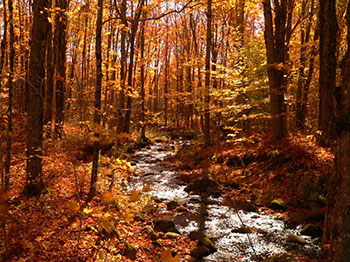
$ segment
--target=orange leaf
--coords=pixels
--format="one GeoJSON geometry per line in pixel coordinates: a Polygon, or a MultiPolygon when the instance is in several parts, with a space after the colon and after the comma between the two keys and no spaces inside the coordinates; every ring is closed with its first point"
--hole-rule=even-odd
{"type": "Polygon", "coordinates": [[[143,192],[147,192],[151,191],[150,184],[146,184],[148,185],[143,186],[142,191],[143,192]]]}
{"type": "Polygon", "coordinates": [[[129,197],[130,201],[135,202],[139,200],[141,196],[141,190],[133,190],[130,195],[129,197]]]}
{"type": "Polygon", "coordinates": [[[105,193],[101,193],[103,194],[101,195],[103,203],[108,204],[112,203],[114,201],[114,197],[112,193],[110,192],[103,192],[105,193]]]}
{"type": "Polygon", "coordinates": [[[174,257],[171,251],[169,250],[164,250],[162,253],[161,257],[161,261],[164,262],[178,262],[180,261],[180,257],[179,254],[176,254],[174,257]]]}

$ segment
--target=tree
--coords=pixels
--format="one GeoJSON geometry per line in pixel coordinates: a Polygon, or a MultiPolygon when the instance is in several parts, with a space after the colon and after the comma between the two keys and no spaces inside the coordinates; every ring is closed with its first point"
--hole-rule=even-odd
{"type": "Polygon", "coordinates": [[[288,32],[287,28],[287,12],[292,12],[289,8],[291,0],[285,1],[273,0],[274,7],[274,23],[272,13],[271,0],[263,0],[265,28],[264,32],[267,58],[267,69],[269,81],[270,95],[271,132],[273,142],[276,142],[285,137],[287,133],[286,112],[286,106],[284,96],[286,91],[287,81],[285,76],[286,72],[286,59],[288,47],[287,48],[286,41],[288,32]]]}
{"type": "Polygon", "coordinates": [[[43,108],[45,85],[45,68],[46,38],[48,34],[49,27],[48,16],[48,0],[33,0],[33,25],[31,35],[32,42],[31,42],[28,78],[26,83],[27,95],[27,156],[26,179],[26,184],[24,190],[24,194],[29,197],[32,196],[39,195],[44,188],[44,184],[42,178],[42,155],[43,133],[43,108]]]}
{"type": "Polygon", "coordinates": [[[91,198],[96,195],[96,187],[98,171],[99,155],[99,150],[100,144],[99,140],[100,136],[101,114],[101,100],[102,80],[103,76],[102,69],[102,28],[103,6],[103,0],[98,0],[98,10],[96,26],[96,49],[95,53],[96,57],[96,81],[95,92],[94,115],[94,126],[95,130],[94,134],[95,138],[93,150],[93,158],[91,178],[89,196],[91,198]]]}
{"type": "Polygon", "coordinates": [[[212,0],[208,0],[207,5],[207,26],[206,45],[205,72],[205,78],[204,101],[204,131],[203,129],[204,137],[204,142],[207,147],[211,144],[210,133],[210,110],[209,106],[210,100],[210,58],[211,49],[212,33],[212,0]]]}
{"type": "Polygon", "coordinates": [[[10,33],[10,46],[9,44],[10,50],[10,69],[8,81],[9,81],[8,102],[8,110],[7,115],[8,113],[7,136],[7,151],[5,165],[5,190],[8,190],[10,178],[11,157],[12,145],[12,132],[13,126],[12,128],[13,116],[13,86],[14,64],[15,54],[14,43],[15,37],[14,32],[13,9],[13,1],[9,0],[8,3],[9,11],[10,33]]]}
{"type": "Polygon", "coordinates": [[[66,67],[66,53],[67,43],[66,39],[67,21],[67,17],[66,12],[68,7],[67,0],[56,0],[56,4],[57,14],[55,18],[55,29],[54,42],[56,63],[55,67],[56,74],[55,78],[56,82],[56,101],[56,109],[55,130],[55,134],[60,137],[63,131],[64,115],[65,93],[66,67]]]}
{"type": "Polygon", "coordinates": [[[330,0],[328,1],[320,1],[319,21],[320,25],[320,63],[319,68],[320,72],[319,77],[319,113],[318,128],[320,132],[319,141],[319,145],[324,146],[330,146],[334,140],[335,135],[333,126],[334,122],[333,94],[336,86],[336,70],[337,66],[336,53],[337,32],[338,28],[336,14],[336,8],[335,6],[336,0],[330,0]]]}
{"type": "MultiPolygon", "coordinates": [[[[334,165],[334,173],[331,178],[327,200],[327,207],[322,249],[322,255],[320,261],[339,262],[348,261],[350,256],[350,244],[349,240],[350,222],[348,215],[350,212],[350,207],[348,203],[350,192],[350,113],[350,84],[349,80],[350,76],[350,3],[348,3],[347,12],[347,51],[341,63],[341,74],[342,76],[341,85],[336,92],[336,99],[335,116],[336,128],[333,127],[336,137],[336,153],[334,165]]],[[[326,7],[334,10],[336,1],[328,1],[333,5],[326,7]]],[[[327,58],[333,60],[333,55],[327,58]]],[[[322,63],[326,62],[325,58],[322,63]]]]}

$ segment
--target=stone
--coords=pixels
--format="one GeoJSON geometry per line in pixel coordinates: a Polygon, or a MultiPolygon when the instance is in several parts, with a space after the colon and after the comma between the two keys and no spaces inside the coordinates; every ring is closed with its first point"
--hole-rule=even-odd
{"type": "Polygon", "coordinates": [[[217,249],[212,241],[206,236],[205,236],[201,238],[197,241],[197,245],[200,246],[204,246],[206,247],[213,253],[217,251],[217,249]]]}
{"type": "Polygon", "coordinates": [[[231,232],[234,233],[238,233],[242,234],[251,233],[252,231],[252,229],[248,227],[244,226],[241,227],[232,229],[231,232]]]}
{"type": "Polygon", "coordinates": [[[182,236],[180,234],[172,232],[167,232],[165,235],[166,238],[171,239],[177,239],[175,238],[182,236]]]}
{"type": "Polygon", "coordinates": [[[284,211],[288,208],[287,207],[283,201],[278,199],[274,199],[276,200],[271,201],[270,206],[273,210],[280,210],[284,211]]]}
{"type": "Polygon", "coordinates": [[[247,200],[234,199],[230,201],[232,202],[231,203],[232,207],[236,209],[245,211],[250,212],[256,212],[258,210],[257,206],[256,206],[249,201],[247,200]]]}
{"type": "Polygon", "coordinates": [[[190,239],[191,240],[193,241],[198,240],[203,237],[206,236],[203,232],[197,231],[193,231],[191,232],[190,232],[188,236],[190,239]]]}
{"type": "Polygon", "coordinates": [[[155,219],[154,222],[154,228],[156,231],[167,232],[174,232],[176,230],[175,227],[175,223],[173,221],[166,219],[155,219]]]}
{"type": "Polygon", "coordinates": [[[198,246],[200,247],[197,247],[191,250],[190,253],[191,256],[196,259],[200,259],[209,255],[213,253],[208,249],[209,248],[202,246],[198,246]]]}
{"type": "Polygon", "coordinates": [[[125,248],[121,250],[123,251],[122,252],[123,256],[124,256],[131,260],[136,260],[136,256],[137,250],[135,247],[130,244],[126,242],[125,243],[125,248]]]}
{"type": "Polygon", "coordinates": [[[216,181],[210,178],[203,178],[201,179],[195,179],[195,181],[186,187],[184,190],[187,192],[193,191],[198,192],[204,192],[209,190],[209,189],[213,190],[214,189],[218,189],[219,185],[216,181]]]}
{"type": "Polygon", "coordinates": [[[155,232],[154,231],[152,227],[150,226],[146,226],[142,228],[141,231],[142,232],[147,234],[151,234],[155,232]]]}
{"type": "Polygon", "coordinates": [[[282,254],[275,254],[269,257],[265,260],[263,261],[268,262],[295,262],[299,261],[292,255],[290,254],[286,254],[280,253],[282,254]]]}
{"type": "Polygon", "coordinates": [[[286,238],[286,242],[291,243],[305,244],[306,242],[306,240],[301,236],[296,235],[292,234],[291,234],[286,238]]]}
{"type": "Polygon", "coordinates": [[[180,204],[176,201],[171,201],[167,203],[167,210],[171,210],[176,209],[179,205],[180,204]]]}
{"type": "Polygon", "coordinates": [[[314,238],[321,237],[323,233],[322,229],[319,227],[313,224],[307,224],[300,232],[300,234],[310,236],[314,238]]]}

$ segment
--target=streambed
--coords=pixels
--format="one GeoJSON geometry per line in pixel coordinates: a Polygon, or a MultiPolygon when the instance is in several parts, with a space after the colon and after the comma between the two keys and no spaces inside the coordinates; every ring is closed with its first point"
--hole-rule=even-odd
{"type": "Polygon", "coordinates": [[[186,185],[182,185],[177,178],[177,171],[161,165],[163,161],[174,155],[177,147],[191,143],[188,141],[177,140],[167,144],[159,143],[154,144],[136,153],[132,160],[138,168],[135,178],[131,180],[129,184],[130,188],[136,188],[141,189],[144,185],[149,184],[151,189],[150,194],[166,203],[170,201],[179,201],[185,208],[185,212],[174,213],[172,219],[176,225],[176,229],[182,234],[188,234],[193,231],[199,231],[208,234],[215,240],[217,252],[199,260],[205,262],[260,261],[274,254],[291,252],[296,254],[305,255],[311,258],[316,258],[320,249],[320,239],[303,236],[306,244],[292,243],[285,241],[289,235],[299,235],[298,229],[289,229],[285,222],[273,217],[254,212],[238,211],[223,205],[223,199],[211,197],[206,198],[199,195],[186,193],[185,189],[186,185]]]}

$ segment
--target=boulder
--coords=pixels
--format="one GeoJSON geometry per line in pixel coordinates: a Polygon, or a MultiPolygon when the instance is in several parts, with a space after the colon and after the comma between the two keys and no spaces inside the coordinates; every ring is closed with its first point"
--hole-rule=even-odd
{"type": "Polygon", "coordinates": [[[206,247],[202,246],[199,246],[195,248],[190,251],[190,255],[194,258],[196,259],[200,259],[209,255],[213,253],[206,247]]]}
{"type": "Polygon", "coordinates": [[[276,199],[272,201],[271,200],[270,207],[274,210],[280,210],[285,211],[287,208],[286,204],[281,200],[277,199],[276,199]]]}
{"type": "Polygon", "coordinates": [[[171,201],[167,203],[167,210],[171,210],[176,209],[179,205],[180,204],[176,201],[171,201]]]}
{"type": "Polygon", "coordinates": [[[167,232],[165,235],[166,238],[171,239],[177,239],[175,238],[182,236],[180,234],[173,232],[167,232]]]}
{"type": "Polygon", "coordinates": [[[307,224],[300,232],[300,234],[310,236],[314,238],[321,237],[323,233],[322,229],[320,227],[313,224],[307,224]]]}
{"type": "Polygon", "coordinates": [[[135,260],[136,258],[137,249],[133,246],[130,244],[126,242],[125,241],[125,246],[123,250],[122,248],[122,255],[131,260],[135,260]]]}
{"type": "Polygon", "coordinates": [[[198,192],[204,192],[210,190],[217,190],[219,186],[219,184],[214,180],[210,178],[203,178],[201,179],[195,179],[195,181],[186,187],[184,190],[187,192],[193,191],[198,192]]]}
{"type": "Polygon", "coordinates": [[[291,243],[305,244],[306,243],[305,239],[301,236],[296,235],[292,234],[291,234],[286,238],[286,242],[291,243]]]}
{"type": "Polygon", "coordinates": [[[248,200],[232,199],[231,202],[231,206],[236,209],[245,211],[250,212],[256,212],[258,210],[257,206],[256,206],[249,201],[248,200]]]}
{"type": "Polygon", "coordinates": [[[191,240],[193,241],[198,240],[203,237],[206,236],[205,233],[198,231],[193,231],[191,232],[190,232],[188,236],[190,239],[191,240]]]}
{"type": "Polygon", "coordinates": [[[176,232],[175,225],[176,224],[172,221],[167,219],[155,219],[154,222],[154,228],[156,231],[167,232],[176,232]]]}

